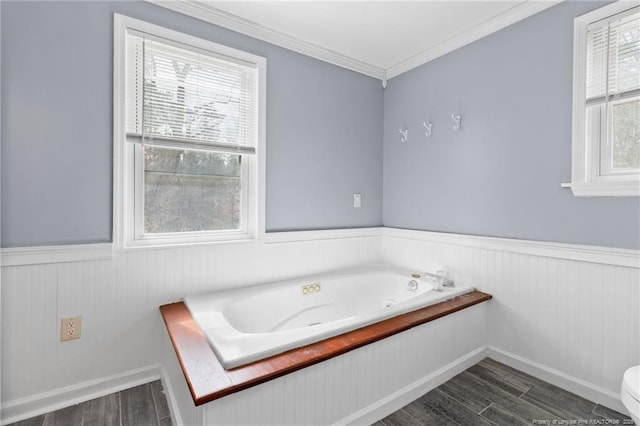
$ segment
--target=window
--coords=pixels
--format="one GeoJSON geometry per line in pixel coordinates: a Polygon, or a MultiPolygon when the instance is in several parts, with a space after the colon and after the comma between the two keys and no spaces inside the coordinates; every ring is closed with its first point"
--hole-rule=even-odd
{"type": "Polygon", "coordinates": [[[640,195],[640,7],[628,2],[617,2],[576,18],[574,27],[573,147],[572,157],[572,181],[570,186],[575,196],[621,196],[640,195]]]}
{"type": "Polygon", "coordinates": [[[114,239],[123,247],[176,244],[247,239],[256,238],[263,228],[263,211],[262,192],[264,168],[264,105],[265,59],[243,52],[120,15],[115,15],[114,106],[115,137],[114,206],[115,210],[114,239]]]}

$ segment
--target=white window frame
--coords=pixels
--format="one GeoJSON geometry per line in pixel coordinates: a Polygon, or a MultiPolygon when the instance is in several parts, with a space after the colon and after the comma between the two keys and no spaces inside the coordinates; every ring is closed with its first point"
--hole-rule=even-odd
{"type": "MultiPolygon", "coordinates": [[[[561,186],[570,187],[574,196],[640,196],[640,174],[635,174],[600,176],[600,159],[601,151],[600,140],[587,140],[586,127],[586,89],[587,67],[587,32],[589,24],[602,20],[636,7],[638,3],[631,1],[618,1],[578,17],[574,21],[573,89],[572,152],[572,182],[561,186]]],[[[603,129],[600,133],[607,137],[608,129],[603,129]]]]}
{"type": "Polygon", "coordinates": [[[266,82],[266,59],[262,57],[119,14],[114,14],[114,104],[113,119],[114,123],[113,220],[113,240],[116,248],[123,249],[146,247],[246,241],[252,241],[264,238],[265,228],[265,166],[266,82]],[[258,72],[258,122],[256,152],[252,155],[243,155],[241,161],[241,180],[243,187],[242,193],[241,230],[229,230],[193,232],[183,232],[145,235],[140,233],[143,211],[134,207],[142,205],[142,186],[136,183],[142,176],[141,158],[143,148],[140,144],[127,143],[125,122],[126,118],[125,96],[126,82],[126,35],[128,30],[144,33],[172,42],[192,46],[199,49],[256,65],[258,72]]]}

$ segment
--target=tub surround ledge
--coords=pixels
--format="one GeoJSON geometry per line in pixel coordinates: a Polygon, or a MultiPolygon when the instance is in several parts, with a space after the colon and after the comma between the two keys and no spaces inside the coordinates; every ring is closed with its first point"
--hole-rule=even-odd
{"type": "Polygon", "coordinates": [[[183,301],[160,306],[160,310],[194,403],[198,406],[225,396],[293,372],[420,325],[491,299],[492,295],[478,291],[473,291],[443,302],[410,312],[355,330],[242,366],[228,370],[223,368],[183,301]]]}

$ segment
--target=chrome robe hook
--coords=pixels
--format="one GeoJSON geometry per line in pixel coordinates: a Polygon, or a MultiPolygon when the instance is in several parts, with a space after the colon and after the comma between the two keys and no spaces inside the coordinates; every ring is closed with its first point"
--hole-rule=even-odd
{"type": "Polygon", "coordinates": [[[461,116],[459,115],[451,114],[451,117],[454,122],[453,129],[457,131],[457,130],[461,130],[461,116]]]}
{"type": "Polygon", "coordinates": [[[426,137],[430,137],[432,134],[432,124],[430,121],[428,124],[425,122],[423,122],[423,126],[425,127],[426,131],[425,133],[426,137]]]}
{"type": "Polygon", "coordinates": [[[399,133],[401,134],[401,141],[402,143],[406,143],[408,140],[408,129],[399,129],[399,133]]]}

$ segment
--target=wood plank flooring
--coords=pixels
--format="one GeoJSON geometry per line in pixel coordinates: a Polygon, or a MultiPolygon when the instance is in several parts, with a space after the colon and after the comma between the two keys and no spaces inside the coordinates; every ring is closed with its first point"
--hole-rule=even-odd
{"type": "MultiPolygon", "coordinates": [[[[491,359],[487,358],[397,411],[377,422],[372,426],[414,426],[429,425],[442,426],[493,425],[504,426],[508,425],[557,424],[596,424],[629,425],[633,424],[626,415],[609,409],[491,359]]],[[[156,381],[13,424],[8,426],[168,426],[172,425],[169,409],[160,381],[156,381]]]]}
{"type": "Polygon", "coordinates": [[[597,424],[630,425],[634,424],[627,415],[609,409],[491,359],[487,358],[442,385],[374,424],[374,426],[467,425],[498,425],[567,424],[597,424]]]}
{"type": "Polygon", "coordinates": [[[160,380],[128,389],[99,398],[12,424],[7,426],[171,426],[172,422],[168,405],[160,380]]]}

